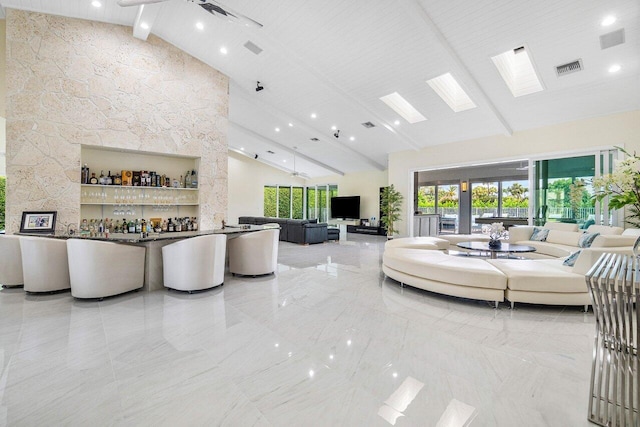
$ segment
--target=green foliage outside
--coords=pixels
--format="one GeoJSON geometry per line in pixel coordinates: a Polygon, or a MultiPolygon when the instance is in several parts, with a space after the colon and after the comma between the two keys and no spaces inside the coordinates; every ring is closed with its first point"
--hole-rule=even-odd
{"type": "Polygon", "coordinates": [[[277,199],[276,187],[272,187],[264,186],[264,217],[277,217],[277,207],[276,203],[277,199]]]}
{"type": "Polygon", "coordinates": [[[0,230],[4,230],[5,228],[5,195],[6,181],[6,177],[0,176],[0,230]]]}
{"type": "Polygon", "coordinates": [[[303,210],[304,202],[304,189],[301,187],[294,187],[282,186],[278,188],[274,186],[264,186],[264,216],[271,217],[302,219],[304,214],[303,210]],[[293,196],[293,201],[292,205],[293,211],[291,211],[291,199],[293,196]]]}
{"type": "Polygon", "coordinates": [[[595,201],[591,196],[587,190],[584,182],[581,178],[574,181],[570,178],[564,178],[562,179],[556,179],[550,182],[548,186],[547,197],[547,203],[550,208],[571,208],[575,209],[582,208],[589,208],[595,206],[595,201]]]}
{"type": "MultiPolygon", "coordinates": [[[[498,187],[494,185],[474,185],[472,189],[472,208],[498,208],[498,187]]],[[[502,200],[502,206],[505,208],[527,208],[529,203],[528,196],[528,189],[519,183],[514,183],[510,186],[505,188],[502,200]]],[[[454,185],[450,186],[438,186],[438,193],[439,207],[458,207],[459,203],[458,192],[458,187],[454,185]]],[[[435,186],[419,187],[418,196],[418,208],[435,208],[435,186]]]]}

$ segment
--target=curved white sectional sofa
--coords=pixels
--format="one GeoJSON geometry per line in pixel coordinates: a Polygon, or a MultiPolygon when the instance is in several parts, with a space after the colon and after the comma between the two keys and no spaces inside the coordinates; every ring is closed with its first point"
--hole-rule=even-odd
{"type": "MultiPolygon", "coordinates": [[[[550,254],[562,250],[567,255],[581,249],[575,246],[568,244],[555,248],[551,245],[546,245],[542,255],[547,259],[499,259],[493,260],[476,257],[456,256],[447,254],[444,249],[449,247],[450,241],[433,237],[409,238],[399,238],[386,243],[382,268],[385,275],[404,284],[434,292],[459,297],[491,301],[495,301],[496,305],[506,299],[513,305],[517,302],[556,305],[580,305],[589,306],[591,302],[584,276],[603,252],[611,252],[631,254],[631,248],[637,236],[631,234],[639,231],[632,231],[623,236],[621,230],[616,239],[602,239],[602,246],[582,249],[573,267],[563,266],[564,258],[553,258],[550,254]],[[631,245],[626,244],[632,239],[631,245]],[[612,246],[617,242],[618,246],[612,246]]],[[[568,235],[553,233],[559,236],[569,237],[568,235]]],[[[525,240],[516,243],[528,244],[525,240]]]]}

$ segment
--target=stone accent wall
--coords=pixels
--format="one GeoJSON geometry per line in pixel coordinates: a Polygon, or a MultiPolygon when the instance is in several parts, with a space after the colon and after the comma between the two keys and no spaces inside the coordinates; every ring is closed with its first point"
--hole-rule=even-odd
{"type": "Polygon", "coordinates": [[[58,210],[57,233],[63,232],[67,224],[80,222],[80,144],[200,157],[199,181],[202,229],[211,229],[226,217],[227,193],[228,77],[155,36],[150,36],[146,42],[133,38],[131,28],[115,25],[7,9],[7,232],[19,231],[22,212],[28,210],[58,210]]]}

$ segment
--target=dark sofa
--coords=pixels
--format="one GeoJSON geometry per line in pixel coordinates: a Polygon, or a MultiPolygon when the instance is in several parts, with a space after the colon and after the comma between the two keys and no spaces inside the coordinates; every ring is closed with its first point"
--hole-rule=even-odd
{"type": "Polygon", "coordinates": [[[309,220],[288,219],[265,217],[254,217],[244,216],[239,218],[239,224],[263,225],[270,223],[276,223],[280,225],[280,241],[284,241],[302,244],[309,244],[322,243],[328,240],[327,227],[327,223],[318,223],[317,219],[309,220]]]}

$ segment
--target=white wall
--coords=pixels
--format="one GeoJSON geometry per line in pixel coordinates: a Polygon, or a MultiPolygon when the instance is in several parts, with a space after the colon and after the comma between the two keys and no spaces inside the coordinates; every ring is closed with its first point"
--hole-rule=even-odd
{"type": "Polygon", "coordinates": [[[227,222],[231,224],[237,223],[240,216],[263,216],[263,189],[265,185],[287,185],[306,186],[326,184],[337,184],[340,196],[361,195],[361,218],[367,218],[376,217],[379,221],[379,187],[387,186],[387,171],[373,171],[348,174],[344,176],[332,175],[306,180],[291,177],[290,174],[234,152],[230,151],[228,162],[228,177],[229,181],[228,194],[228,217],[227,222]]]}
{"type": "Polygon", "coordinates": [[[265,185],[287,185],[304,186],[304,180],[299,178],[292,178],[290,174],[267,165],[261,162],[233,152],[229,150],[228,163],[228,212],[227,223],[237,225],[239,216],[264,216],[264,197],[263,190],[265,185]]]}
{"type": "Polygon", "coordinates": [[[369,171],[343,175],[333,175],[307,180],[307,185],[334,184],[338,184],[338,192],[339,196],[361,196],[361,201],[360,214],[361,218],[370,218],[374,217],[379,221],[379,188],[388,185],[388,175],[386,171],[369,171]]]}
{"type": "Polygon", "coordinates": [[[405,220],[398,225],[400,236],[407,235],[407,222],[410,218],[411,210],[407,210],[409,191],[415,170],[473,164],[504,160],[521,159],[545,154],[577,151],[616,146],[624,147],[629,152],[640,151],[640,110],[561,124],[553,126],[517,132],[510,136],[499,135],[437,146],[417,151],[405,151],[389,154],[389,184],[393,184],[405,197],[403,212],[405,220]]]}

